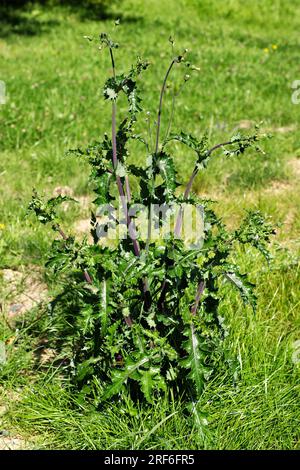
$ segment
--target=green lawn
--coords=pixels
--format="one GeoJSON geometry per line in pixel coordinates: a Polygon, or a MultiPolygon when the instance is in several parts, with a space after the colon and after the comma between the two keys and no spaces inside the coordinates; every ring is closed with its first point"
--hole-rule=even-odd
{"type": "MultiPolygon", "coordinates": [[[[292,82],[300,79],[299,62],[300,3],[296,0],[222,1],[214,0],[125,0],[108,7],[97,20],[95,11],[58,6],[44,7],[38,3],[0,17],[0,79],[6,83],[7,103],[0,106],[0,280],[2,310],[0,340],[7,342],[7,363],[0,367],[0,426],[31,448],[112,449],[300,449],[300,367],[293,358],[293,343],[300,339],[299,239],[300,171],[299,105],[292,104],[292,82]],[[144,95],[144,110],[136,129],[144,132],[148,110],[154,122],[162,79],[172,56],[168,37],[174,37],[176,53],[189,48],[191,62],[201,69],[194,72],[177,100],[173,130],[182,130],[200,136],[207,130],[212,145],[229,137],[239,128],[247,132],[257,123],[273,137],[263,143],[265,154],[251,152],[234,160],[217,155],[206,172],[198,176],[194,190],[218,201],[217,211],[232,228],[237,223],[246,208],[258,208],[279,226],[272,248],[273,258],[269,266],[254,252],[236,252],[239,263],[257,285],[259,304],[255,317],[231,291],[227,292],[220,312],[230,328],[226,342],[240,362],[241,375],[234,384],[228,375],[216,378],[200,399],[207,424],[199,429],[180,403],[166,402],[134,410],[131,404],[109,406],[101,412],[72,394],[59,369],[43,367],[36,362],[36,345],[25,330],[10,329],[5,320],[6,310],[14,295],[1,273],[13,269],[28,275],[43,266],[53,235],[30,218],[25,217],[33,186],[50,196],[60,187],[70,186],[82,204],[64,214],[67,231],[76,230],[89,214],[83,203],[89,192],[86,165],[64,155],[68,149],[92,142],[110,129],[110,106],[102,100],[102,87],[110,68],[109,57],[83,36],[97,36],[102,30],[115,34],[120,45],[116,58],[117,71],[127,70],[138,54],[152,62],[141,84],[144,95]],[[121,18],[121,26],[114,32],[115,18],[121,18]]],[[[187,181],[195,158],[175,144],[176,159],[182,178],[187,181]]],[[[167,91],[163,116],[167,118],[171,110],[172,92],[171,86],[167,91]]],[[[173,74],[173,84],[178,86],[185,71],[178,67],[173,74]]],[[[133,149],[132,159],[142,161],[142,157],[133,149]]],[[[40,312],[35,308],[29,315],[32,321],[40,312]]],[[[167,120],[163,119],[162,134],[166,131],[167,120]]]]}

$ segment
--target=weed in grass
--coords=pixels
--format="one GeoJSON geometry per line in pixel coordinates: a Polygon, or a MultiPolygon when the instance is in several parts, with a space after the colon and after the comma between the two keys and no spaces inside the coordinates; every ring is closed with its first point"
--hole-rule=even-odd
{"type": "MultiPolygon", "coordinates": [[[[256,300],[252,283],[229,258],[237,243],[253,246],[268,259],[268,242],[274,231],[258,211],[248,213],[237,230],[229,232],[210,206],[210,201],[199,199],[192,191],[193,184],[199,172],[203,172],[214,155],[220,148],[227,157],[242,156],[250,146],[260,151],[257,132],[252,135],[236,134],[221,143],[210,146],[206,134],[199,139],[185,132],[171,133],[172,111],[165,137],[161,137],[164,95],[172,71],[179,63],[192,71],[197,68],[186,59],[186,51],[173,57],[164,77],[160,93],[153,148],[149,132],[148,139],[134,131],[142,109],[137,80],[150,64],[139,58],[127,74],[117,74],[115,52],[120,46],[103,32],[100,36],[100,48],[107,48],[111,59],[112,75],[105,83],[103,91],[104,99],[110,101],[112,106],[111,139],[105,134],[102,142],[96,142],[84,149],[79,148],[70,152],[86,160],[92,166],[91,179],[96,197],[93,202],[98,208],[91,216],[91,233],[94,243],[89,245],[86,239],[79,243],[65,232],[57,215],[57,207],[74,199],[59,195],[44,202],[35,191],[29,207],[42,224],[49,224],[61,237],[61,241],[55,240],[46,265],[56,274],[60,274],[64,288],[51,303],[54,333],[60,338],[56,346],[69,344],[69,368],[75,382],[87,396],[94,395],[97,401],[103,403],[112,397],[129,396],[137,400],[145,400],[153,404],[159,395],[173,391],[187,397],[200,422],[201,412],[197,404],[206,383],[224,362],[234,365],[234,360],[226,359],[227,352],[222,347],[223,338],[228,334],[224,318],[219,316],[220,285],[225,280],[233,284],[239,291],[244,301],[255,308],[256,300]],[[173,159],[168,149],[173,141],[179,142],[197,154],[193,170],[182,196],[177,190],[181,186],[173,159]],[[194,241],[187,244],[181,234],[192,235],[192,225],[187,226],[186,212],[191,208],[203,214],[194,241]],[[128,163],[130,141],[139,142],[145,149],[145,163],[141,166],[128,163]],[[141,206],[146,209],[145,238],[137,231],[136,222],[141,206]],[[128,114],[117,124],[117,105],[125,94],[128,104],[128,114]],[[103,239],[111,237],[108,229],[113,229],[114,244],[102,244],[103,239]],[[108,213],[108,219],[103,221],[98,217],[108,213]],[[122,235],[116,233],[117,228],[123,228],[122,235]],[[170,228],[170,217],[174,219],[170,228]]],[[[173,49],[175,41],[169,38],[173,49]]],[[[190,77],[185,75],[183,83],[190,77]]]]}

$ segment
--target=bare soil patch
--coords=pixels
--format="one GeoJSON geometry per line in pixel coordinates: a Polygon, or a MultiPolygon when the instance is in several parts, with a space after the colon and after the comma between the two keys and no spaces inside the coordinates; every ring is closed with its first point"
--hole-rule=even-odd
{"type": "Polygon", "coordinates": [[[25,441],[17,437],[3,436],[0,435],[0,450],[24,450],[28,448],[25,441]]]}
{"type": "Polygon", "coordinates": [[[300,158],[294,158],[289,161],[289,164],[295,177],[300,178],[300,158]]]}
{"type": "Polygon", "coordinates": [[[24,273],[16,270],[8,269],[4,269],[0,271],[0,276],[1,276],[4,289],[4,299],[1,304],[3,312],[7,316],[8,320],[12,320],[23,315],[41,302],[47,298],[47,286],[41,279],[41,275],[39,271],[36,267],[32,267],[30,272],[24,273]]]}

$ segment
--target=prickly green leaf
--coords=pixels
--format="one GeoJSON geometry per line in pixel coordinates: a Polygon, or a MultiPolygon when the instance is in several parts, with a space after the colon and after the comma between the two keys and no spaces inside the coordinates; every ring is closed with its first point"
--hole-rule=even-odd
{"type": "Polygon", "coordinates": [[[94,191],[97,195],[93,202],[95,205],[107,204],[113,199],[109,192],[110,188],[110,185],[111,175],[106,173],[107,174],[102,174],[101,177],[97,178],[97,185],[94,189],[94,191]]]}
{"type": "Polygon", "coordinates": [[[107,33],[103,32],[99,35],[100,43],[103,45],[112,49],[114,48],[118,48],[119,46],[119,44],[115,42],[109,37],[107,33]]]}
{"type": "Polygon", "coordinates": [[[205,383],[205,376],[207,369],[204,363],[205,358],[205,354],[201,350],[201,346],[200,339],[196,331],[193,323],[192,322],[186,332],[188,336],[188,340],[185,341],[183,345],[184,349],[187,353],[187,357],[181,361],[181,366],[188,370],[188,378],[193,382],[195,389],[197,397],[199,397],[203,391],[205,383]]]}
{"type": "Polygon", "coordinates": [[[167,142],[173,140],[175,140],[182,143],[187,146],[191,149],[197,153],[198,159],[202,160],[205,156],[207,148],[207,136],[205,135],[199,140],[194,136],[191,134],[187,134],[183,132],[178,133],[180,134],[173,134],[168,138],[167,142]]]}
{"type": "Polygon", "coordinates": [[[160,174],[164,181],[163,191],[163,195],[167,203],[174,198],[174,192],[178,184],[176,180],[176,172],[173,159],[170,156],[163,152],[161,152],[153,156],[152,169],[153,167],[154,174],[160,174]]]}
{"type": "Polygon", "coordinates": [[[233,272],[226,272],[225,276],[238,290],[244,302],[250,304],[255,311],[257,302],[257,298],[254,292],[255,284],[251,283],[247,278],[247,274],[241,274],[236,270],[233,272]]]}
{"type": "Polygon", "coordinates": [[[107,386],[102,397],[103,400],[106,400],[119,393],[121,390],[124,384],[126,384],[129,378],[138,379],[138,375],[137,373],[140,367],[142,367],[149,363],[150,358],[147,356],[143,356],[138,358],[127,356],[125,363],[124,369],[116,369],[112,371],[111,378],[111,384],[107,386]]]}
{"type": "Polygon", "coordinates": [[[94,365],[99,362],[99,358],[96,358],[92,357],[84,361],[79,364],[77,369],[76,380],[80,382],[84,380],[87,376],[91,376],[93,373],[94,369],[94,365]]]}
{"type": "Polygon", "coordinates": [[[270,242],[271,235],[274,235],[276,232],[274,228],[262,215],[260,211],[248,211],[247,215],[239,228],[235,233],[235,236],[238,241],[243,244],[250,244],[263,254],[263,255],[268,261],[271,257],[268,249],[268,245],[270,242]]]}
{"type": "Polygon", "coordinates": [[[147,370],[140,371],[140,377],[141,389],[146,399],[149,403],[153,403],[154,396],[154,392],[159,389],[165,391],[166,389],[166,384],[164,380],[159,367],[151,367],[147,370]]]}
{"type": "Polygon", "coordinates": [[[32,199],[28,207],[28,211],[33,211],[41,223],[44,224],[55,221],[56,217],[56,208],[61,204],[68,201],[77,202],[72,198],[68,196],[62,196],[60,195],[56,197],[50,199],[46,201],[41,198],[38,194],[34,189],[32,199]]]}

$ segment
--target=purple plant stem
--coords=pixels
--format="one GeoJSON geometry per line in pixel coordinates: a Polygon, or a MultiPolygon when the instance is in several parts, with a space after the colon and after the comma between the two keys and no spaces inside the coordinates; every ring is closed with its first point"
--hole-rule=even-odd
{"type": "MultiPolygon", "coordinates": [[[[198,285],[194,304],[191,309],[191,314],[196,315],[200,300],[203,293],[205,287],[205,283],[201,280],[198,285]]],[[[183,216],[183,211],[182,207],[180,207],[175,226],[174,233],[175,237],[179,237],[181,232],[183,216]]],[[[189,195],[195,178],[198,172],[198,168],[196,165],[195,167],[185,189],[184,196],[186,199],[189,195]]],[[[234,142],[228,141],[213,146],[207,153],[206,158],[210,156],[212,152],[223,146],[232,144],[234,142]]],[[[162,287],[161,297],[165,296],[165,292],[166,284],[164,283],[162,287]]]]}
{"type": "Polygon", "coordinates": [[[191,309],[191,313],[194,317],[196,315],[199,304],[200,301],[205,288],[205,283],[204,281],[200,281],[197,287],[195,301],[191,309]]]}
{"type": "MultiPolygon", "coordinates": [[[[116,175],[116,178],[119,195],[120,196],[124,213],[127,227],[129,234],[133,244],[133,248],[135,256],[140,257],[140,248],[139,243],[135,235],[135,227],[133,219],[128,215],[127,205],[124,190],[120,176],[116,175]]],[[[112,108],[112,154],[113,166],[116,171],[118,162],[117,152],[116,131],[116,103],[113,99],[112,108]]],[[[145,298],[145,303],[148,307],[150,302],[151,305],[151,298],[148,281],[147,279],[143,279],[143,290],[145,298]]],[[[128,203],[131,201],[131,194],[128,176],[125,176],[125,185],[127,196],[128,203]]],[[[114,78],[116,78],[115,67],[114,59],[112,49],[109,47],[114,78]]],[[[127,326],[132,326],[133,322],[130,316],[125,319],[127,326]]]]}
{"type": "MultiPolygon", "coordinates": [[[[197,175],[199,170],[197,165],[195,167],[189,180],[184,193],[184,197],[188,197],[190,193],[194,180],[197,175]]],[[[228,141],[216,145],[207,151],[205,156],[206,158],[210,156],[212,152],[223,146],[224,146],[232,144],[234,143],[230,141],[228,141]]]]}
{"type": "Polygon", "coordinates": [[[128,175],[125,175],[125,184],[127,197],[129,204],[131,201],[131,193],[129,181],[128,175]]]}
{"type": "Polygon", "coordinates": [[[67,236],[58,224],[55,228],[59,233],[64,240],[67,240],[68,237],[67,236]]]}
{"type": "Polygon", "coordinates": [[[133,322],[130,316],[126,316],[128,317],[125,317],[125,323],[128,325],[126,326],[132,327],[133,323],[133,322]]]}
{"type": "MultiPolygon", "coordinates": [[[[160,132],[163,97],[166,87],[167,80],[172,68],[176,61],[176,59],[173,59],[168,68],[161,88],[159,104],[157,119],[157,128],[156,133],[155,150],[155,154],[159,153],[158,152],[160,132]]],[[[146,249],[148,253],[151,236],[151,229],[152,215],[151,204],[149,210],[148,229],[146,249]]],[[[165,296],[166,284],[166,280],[164,280],[162,287],[161,293],[160,297],[158,301],[158,306],[161,310],[162,308],[165,296]]],[[[147,285],[148,283],[146,279],[147,285]]]]}
{"type": "MultiPolygon", "coordinates": [[[[184,194],[184,198],[188,197],[191,191],[194,180],[197,175],[199,170],[197,165],[195,166],[190,178],[187,184],[184,194]]],[[[179,238],[182,226],[183,214],[183,210],[181,206],[176,220],[176,222],[174,232],[175,238],[179,238]]],[[[211,155],[212,152],[219,148],[223,146],[232,144],[234,142],[228,141],[216,145],[211,148],[211,149],[207,151],[206,156],[206,158],[211,155]]]]}
{"type": "MultiPolygon", "coordinates": [[[[182,226],[183,216],[183,209],[184,208],[180,207],[178,215],[176,221],[174,232],[175,238],[179,238],[182,226]]],[[[196,167],[195,167],[187,185],[184,194],[184,198],[188,197],[191,190],[194,179],[197,174],[198,170],[196,167]]]]}
{"type": "MultiPolygon", "coordinates": [[[[143,291],[145,298],[145,304],[146,308],[149,308],[151,304],[151,298],[148,280],[147,278],[143,278],[143,291]]],[[[125,177],[125,181],[127,196],[129,204],[131,201],[131,193],[129,183],[129,179],[127,175],[125,177]]],[[[136,231],[135,230],[135,226],[132,218],[128,218],[131,225],[132,230],[136,231]]],[[[136,249],[135,252],[136,256],[140,256],[140,249],[138,244],[139,254],[136,253],[136,249]]],[[[132,241],[134,242],[134,240],[132,237],[132,241]]],[[[132,321],[130,318],[131,323],[132,325],[132,321]]]]}
{"type": "Polygon", "coordinates": [[[155,142],[155,154],[159,153],[158,152],[159,140],[160,133],[161,119],[162,108],[163,96],[165,91],[167,80],[172,68],[176,61],[176,59],[173,59],[169,66],[165,76],[161,90],[160,97],[158,112],[157,121],[156,144],[155,142]]]}
{"type": "Polygon", "coordinates": [[[84,276],[86,281],[90,284],[94,283],[93,282],[91,278],[91,277],[86,269],[84,271],[84,276]]]}
{"type": "Polygon", "coordinates": [[[165,278],[162,284],[160,296],[158,300],[158,307],[161,312],[163,309],[165,297],[166,296],[167,282],[165,278]]]}
{"type": "MultiPolygon", "coordinates": [[[[122,205],[123,210],[125,217],[127,228],[133,228],[128,232],[134,232],[134,226],[132,226],[132,221],[128,214],[127,206],[126,201],[126,197],[120,176],[116,175],[116,179],[118,190],[122,205]]],[[[113,100],[112,109],[112,154],[113,166],[116,171],[118,161],[117,154],[116,131],[116,104],[113,100]]],[[[138,242],[134,236],[130,235],[131,239],[132,239],[134,252],[137,257],[141,256],[140,255],[140,248],[138,242]]],[[[129,186],[129,182],[128,180],[129,197],[131,198],[130,190],[129,186]]]]}
{"type": "MultiPolygon", "coordinates": [[[[165,75],[160,94],[160,97],[157,118],[157,125],[156,134],[155,149],[154,153],[157,154],[158,152],[161,123],[162,105],[163,101],[163,97],[165,92],[167,80],[172,68],[176,61],[175,57],[171,62],[169,66],[165,75]]],[[[150,202],[148,221],[147,239],[146,246],[146,250],[148,253],[150,244],[151,234],[152,212],[152,207],[150,202]]],[[[153,182],[153,176],[152,178],[152,184],[153,182]]]]}

